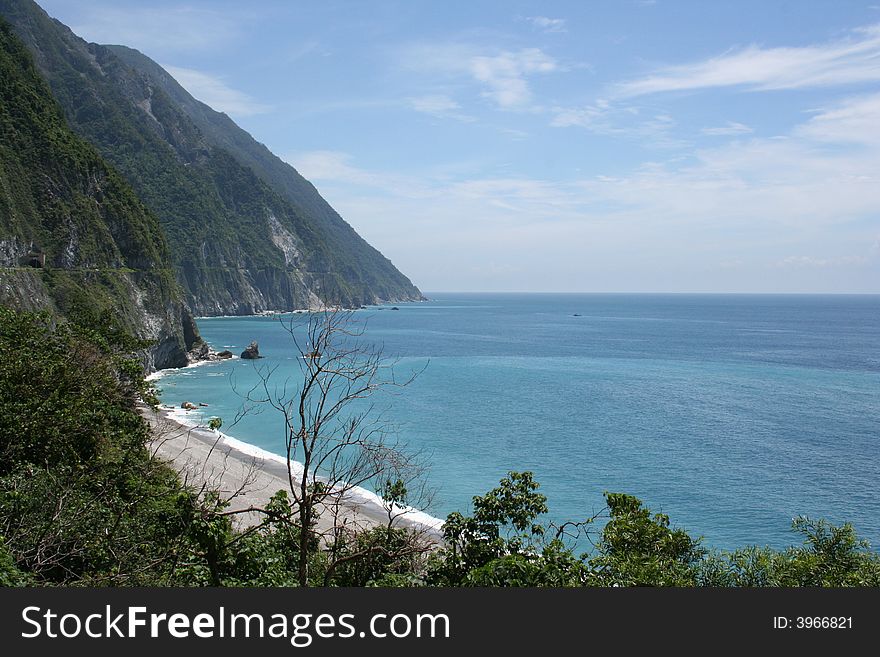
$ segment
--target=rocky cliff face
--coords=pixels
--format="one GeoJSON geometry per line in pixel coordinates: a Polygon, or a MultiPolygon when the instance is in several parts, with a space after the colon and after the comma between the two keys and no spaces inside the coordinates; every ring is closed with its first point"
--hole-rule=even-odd
{"type": "Polygon", "coordinates": [[[0,0],[0,9],[29,48],[73,129],[91,143],[126,178],[142,201],[156,214],[167,236],[175,275],[193,312],[200,315],[249,314],[265,310],[286,310],[324,304],[354,306],[385,300],[412,300],[422,298],[417,288],[384,257],[359,237],[298,173],[278,159],[225,116],[192,99],[161,67],[134,50],[85,43],[59,22],[51,20],[32,0],[0,0]]]}
{"type": "Polygon", "coordinates": [[[115,325],[152,344],[143,354],[148,369],[185,365],[188,350],[201,340],[176,283],[166,242],[156,217],[147,210],[124,180],[104,162],[95,149],[71,131],[44,81],[35,69],[31,57],[5,21],[0,19],[0,160],[0,303],[27,310],[46,310],[88,326],[115,325]]]}
{"type": "MultiPolygon", "coordinates": [[[[194,98],[170,75],[156,63],[138,51],[122,46],[105,46],[125,63],[146,78],[152,87],[161,89],[172,101],[195,125],[209,143],[228,152],[238,161],[250,169],[274,192],[286,201],[328,248],[329,268],[342,274],[348,285],[360,291],[362,302],[405,300],[419,300],[423,298],[420,292],[391,262],[359,236],[327,202],[310,182],[232,121],[226,114],[216,111],[194,98]]],[[[285,249],[276,239],[273,231],[273,240],[278,248],[285,249]]]]}

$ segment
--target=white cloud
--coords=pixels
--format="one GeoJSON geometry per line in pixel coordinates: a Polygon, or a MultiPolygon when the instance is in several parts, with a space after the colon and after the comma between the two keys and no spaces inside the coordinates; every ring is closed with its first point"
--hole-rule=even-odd
{"type": "Polygon", "coordinates": [[[840,85],[880,81],[880,23],[853,31],[849,37],[819,45],[767,48],[754,45],[706,60],[688,64],[666,67],[648,76],[616,85],[617,96],[630,97],[661,92],[735,86],[756,90],[786,89],[840,85]]]}
{"type": "Polygon", "coordinates": [[[172,76],[176,80],[196,98],[216,110],[235,116],[247,116],[266,113],[272,110],[271,106],[261,103],[242,92],[229,87],[222,79],[191,69],[181,67],[162,65],[172,76]]]}
{"type": "Polygon", "coordinates": [[[548,73],[557,70],[558,66],[556,61],[537,48],[528,48],[516,52],[506,51],[494,56],[477,56],[470,60],[470,71],[475,79],[485,84],[489,89],[483,94],[494,101],[502,108],[512,108],[524,106],[531,100],[531,92],[527,80],[528,75],[536,73],[548,73]]]}
{"type": "Polygon", "coordinates": [[[735,136],[753,133],[753,128],[738,122],[729,121],[723,126],[701,128],[700,133],[709,136],[735,136]]]}
{"type": "Polygon", "coordinates": [[[798,128],[795,134],[822,142],[830,142],[852,144],[862,144],[869,143],[880,146],[880,93],[847,99],[830,108],[822,109],[809,121],[798,128]]]}
{"type": "Polygon", "coordinates": [[[559,18],[551,18],[543,16],[536,16],[532,17],[526,17],[526,20],[530,22],[533,26],[547,33],[558,33],[566,31],[566,20],[559,18]]]}
{"type": "Polygon", "coordinates": [[[428,290],[440,286],[479,289],[610,289],[650,290],[877,291],[880,269],[876,218],[880,215],[880,184],[872,178],[880,168],[880,142],[870,130],[857,143],[858,126],[880,125],[880,98],[855,97],[818,111],[781,139],[750,138],[695,151],[689,160],[648,163],[627,174],[564,180],[476,174],[471,170],[402,172],[363,169],[345,152],[305,153],[289,158],[366,238],[428,290]]]}
{"type": "Polygon", "coordinates": [[[460,109],[460,105],[456,101],[445,95],[429,95],[409,99],[413,108],[417,111],[432,114],[443,114],[460,109]]]}
{"type": "Polygon", "coordinates": [[[462,121],[469,122],[475,119],[461,112],[461,107],[459,103],[445,94],[431,94],[417,97],[412,97],[407,100],[411,108],[416,111],[440,118],[451,118],[462,121]]]}
{"type": "Polygon", "coordinates": [[[554,109],[554,115],[550,123],[551,127],[571,127],[575,126],[579,127],[595,129],[603,128],[608,125],[605,120],[609,112],[609,105],[607,101],[603,100],[599,100],[595,104],[574,108],[559,107],[554,109]]]}
{"type": "Polygon", "coordinates": [[[553,115],[549,126],[558,128],[577,127],[585,129],[595,134],[620,137],[639,140],[643,145],[656,148],[680,148],[688,144],[672,135],[676,122],[669,114],[657,113],[643,118],[636,107],[613,105],[606,100],[600,99],[595,104],[574,108],[557,107],[552,109],[553,115]]]}
{"type": "Polygon", "coordinates": [[[484,48],[458,43],[422,43],[404,47],[396,58],[408,68],[423,73],[446,76],[450,79],[464,78],[477,83],[482,89],[483,97],[490,99],[501,109],[528,109],[532,99],[532,93],[529,82],[531,76],[563,70],[555,59],[538,48],[527,48],[519,50],[488,51],[484,48]]]}
{"type": "Polygon", "coordinates": [[[644,214],[678,225],[688,224],[704,232],[730,225],[738,233],[760,235],[769,231],[791,231],[798,235],[824,236],[820,240],[835,240],[834,227],[880,215],[880,186],[877,172],[880,167],[880,141],[873,130],[864,131],[864,126],[880,125],[880,98],[874,97],[845,100],[822,111],[796,128],[784,139],[753,139],[695,151],[687,164],[663,163],[648,164],[626,177],[585,183],[583,188],[596,197],[618,205],[620,216],[644,214]]]}

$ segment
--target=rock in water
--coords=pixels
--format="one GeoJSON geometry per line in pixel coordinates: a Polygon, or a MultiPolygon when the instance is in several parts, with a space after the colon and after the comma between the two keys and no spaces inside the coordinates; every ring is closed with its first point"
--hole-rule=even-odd
{"type": "Polygon", "coordinates": [[[189,359],[193,361],[210,360],[210,349],[207,343],[200,339],[189,352],[189,359]]]}
{"type": "Polygon", "coordinates": [[[220,359],[228,359],[233,357],[233,353],[229,350],[225,350],[218,353],[217,356],[220,359]]]}
{"type": "Polygon", "coordinates": [[[256,341],[252,341],[244,351],[242,352],[240,357],[243,359],[256,359],[261,358],[259,353],[258,344],[256,341]]]}

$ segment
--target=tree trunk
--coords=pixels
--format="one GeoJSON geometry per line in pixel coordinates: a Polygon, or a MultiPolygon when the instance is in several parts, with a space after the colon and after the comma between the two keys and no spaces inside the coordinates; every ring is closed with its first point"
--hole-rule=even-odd
{"type": "Polygon", "coordinates": [[[298,573],[299,585],[302,587],[308,587],[308,572],[310,521],[310,515],[308,506],[304,501],[300,507],[300,525],[301,523],[299,542],[299,562],[298,573]]]}
{"type": "Polygon", "coordinates": [[[299,510],[300,514],[299,560],[298,573],[299,585],[304,588],[309,585],[308,581],[309,543],[311,526],[312,508],[314,501],[309,492],[307,475],[310,465],[310,454],[306,452],[303,472],[301,476],[300,489],[301,493],[299,510]]]}

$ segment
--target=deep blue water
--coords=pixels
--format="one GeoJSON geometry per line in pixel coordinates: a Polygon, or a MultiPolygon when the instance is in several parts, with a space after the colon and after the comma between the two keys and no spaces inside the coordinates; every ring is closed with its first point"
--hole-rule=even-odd
{"type": "MultiPolygon", "coordinates": [[[[468,509],[471,497],[489,490],[508,470],[532,470],[547,495],[554,520],[580,519],[603,507],[603,490],[632,493],[714,547],[734,548],[749,544],[786,546],[800,541],[790,530],[791,519],[799,514],[853,522],[860,535],[880,545],[880,296],[687,295],[435,294],[432,301],[359,311],[368,321],[367,338],[399,358],[402,373],[429,364],[413,384],[383,401],[406,443],[431,455],[430,482],[439,490],[433,515],[468,509]]],[[[237,360],[173,372],[161,380],[164,403],[206,402],[233,436],[281,454],[280,418],[268,411],[228,428],[240,402],[229,381],[244,389],[256,379],[253,362],[237,360]]],[[[228,347],[238,354],[253,338],[260,342],[261,366],[295,367],[289,338],[271,318],[199,319],[201,333],[217,350],[228,347]]]]}

